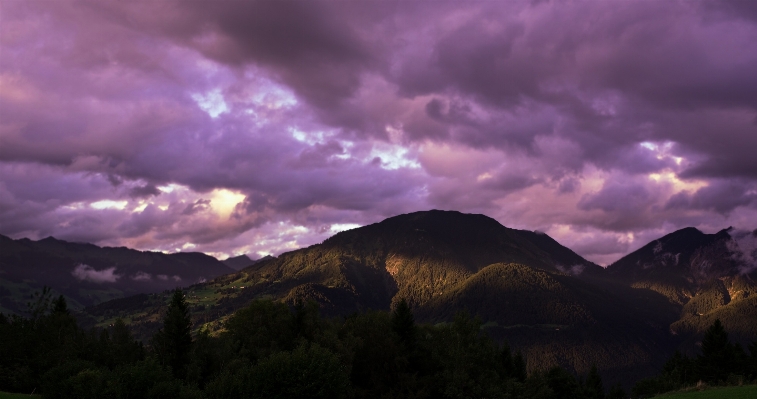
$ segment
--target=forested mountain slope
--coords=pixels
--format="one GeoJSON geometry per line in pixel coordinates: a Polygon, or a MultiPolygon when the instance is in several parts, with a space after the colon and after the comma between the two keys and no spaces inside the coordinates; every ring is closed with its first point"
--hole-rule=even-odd
{"type": "MultiPolygon", "coordinates": [[[[196,324],[215,329],[223,328],[223,320],[255,298],[274,298],[292,304],[302,300],[315,300],[325,315],[346,315],[371,309],[389,310],[400,299],[407,300],[420,322],[449,322],[458,311],[466,311],[481,318],[487,332],[496,338],[511,341],[524,351],[532,368],[544,368],[556,363],[585,374],[594,362],[611,378],[628,380],[652,373],[663,360],[668,346],[670,317],[649,317],[648,311],[668,303],[660,294],[648,296],[643,306],[629,302],[628,297],[637,298],[629,288],[607,290],[595,282],[605,280],[605,270],[581,257],[542,233],[510,229],[485,216],[442,211],[429,211],[397,216],[375,224],[340,233],[317,245],[283,254],[277,258],[262,261],[242,270],[189,288],[187,294],[196,324]]],[[[166,297],[144,296],[131,302],[120,300],[87,309],[101,324],[111,322],[113,317],[130,313],[136,329],[146,335],[158,327],[166,297]]]]}
{"type": "Polygon", "coordinates": [[[714,234],[706,234],[694,228],[687,228],[672,233],[652,242],[612,264],[607,269],[609,276],[636,289],[653,291],[665,296],[678,310],[678,317],[671,322],[671,332],[682,339],[680,349],[689,354],[695,353],[697,344],[706,330],[716,319],[720,319],[735,341],[746,344],[757,337],[757,253],[749,251],[757,240],[757,233],[735,232],[729,228],[714,234]]]}

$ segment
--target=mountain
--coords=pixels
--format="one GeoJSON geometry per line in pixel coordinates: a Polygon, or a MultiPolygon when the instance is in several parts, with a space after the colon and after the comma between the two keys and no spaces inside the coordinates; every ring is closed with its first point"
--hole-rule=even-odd
{"type": "Polygon", "coordinates": [[[231,257],[227,259],[222,261],[225,265],[237,271],[246,268],[255,264],[261,261],[263,261],[273,258],[269,255],[264,257],[260,259],[253,260],[246,255],[242,255],[235,257],[231,257]]]}
{"type": "MultiPolygon", "coordinates": [[[[402,297],[409,303],[419,322],[448,323],[457,312],[467,310],[485,323],[485,331],[498,340],[507,340],[524,352],[532,369],[540,369],[559,364],[584,374],[595,363],[610,379],[628,381],[656,372],[670,349],[669,323],[675,314],[668,314],[667,300],[659,294],[650,295],[618,284],[609,288],[601,285],[607,278],[605,269],[586,260],[543,233],[511,229],[486,216],[434,210],[396,216],[375,224],[339,233],[319,244],[258,262],[237,272],[189,287],[186,292],[195,325],[219,331],[226,317],[256,298],[272,298],[292,304],[302,300],[315,300],[326,315],[341,316],[370,309],[388,310],[402,297]]],[[[129,317],[138,333],[148,336],[158,328],[167,296],[162,294],[116,300],[86,309],[93,323],[108,324],[116,317],[129,317]]]]}
{"type": "Polygon", "coordinates": [[[213,257],[200,253],[186,253],[166,254],[155,252],[144,252],[123,247],[115,248],[68,242],[49,237],[38,241],[23,239],[16,240],[0,235],[0,313],[24,313],[31,294],[46,285],[52,287],[56,293],[65,294],[72,309],[79,309],[112,299],[136,294],[158,292],[207,280],[234,271],[213,257]]]}
{"type": "Polygon", "coordinates": [[[222,263],[234,270],[240,270],[249,266],[250,266],[256,262],[251,259],[246,255],[242,255],[235,257],[230,257],[227,259],[222,261],[222,263]]]}
{"type": "MultiPolygon", "coordinates": [[[[703,331],[718,317],[737,340],[744,342],[757,337],[757,297],[754,283],[757,260],[757,234],[724,230],[716,234],[706,234],[689,227],[657,239],[605,269],[589,262],[543,233],[508,228],[487,216],[433,210],[396,216],[378,223],[339,233],[320,244],[252,262],[247,256],[227,259],[234,267],[244,267],[203,282],[182,277],[182,282],[196,282],[185,289],[194,326],[222,332],[226,318],[255,299],[266,298],[293,304],[306,300],[316,301],[324,315],[341,317],[371,309],[388,310],[401,299],[406,299],[419,323],[448,323],[458,311],[467,311],[482,320],[484,332],[497,340],[505,340],[526,355],[530,369],[544,369],[557,364],[583,375],[596,364],[607,381],[623,381],[626,385],[657,372],[676,347],[692,353],[703,331]]],[[[118,317],[129,320],[133,331],[145,341],[160,327],[170,295],[169,291],[125,297],[88,307],[79,315],[84,326],[109,325],[118,317]]],[[[115,267],[110,274],[123,276],[116,282],[128,281],[146,268],[129,268],[110,261],[97,264],[92,256],[84,263],[100,273],[115,267]]],[[[85,260],[77,260],[62,271],[70,279],[85,260]]],[[[65,243],[88,250],[95,246],[65,243]]],[[[65,245],[54,239],[48,244],[65,245]]]]}
{"type": "Polygon", "coordinates": [[[260,276],[260,280],[252,282],[255,289],[273,296],[294,299],[315,299],[325,308],[336,314],[367,309],[389,309],[393,302],[403,298],[415,309],[421,309],[433,299],[492,264],[499,263],[525,264],[537,269],[563,274],[568,270],[581,271],[587,275],[602,273],[603,269],[562,246],[544,234],[506,228],[495,220],[482,215],[470,215],[457,212],[434,210],[397,216],[372,225],[339,233],[318,245],[284,254],[276,260],[253,266],[254,276],[260,276]]]}
{"type": "Polygon", "coordinates": [[[716,319],[720,319],[735,341],[745,344],[757,337],[757,232],[738,232],[729,227],[714,234],[706,234],[694,228],[686,228],[674,232],[652,242],[622,258],[608,267],[607,272],[613,278],[623,282],[638,290],[649,290],[663,295],[679,311],[676,319],[671,321],[670,331],[683,339],[679,349],[690,354],[694,353],[704,332],[716,319]]]}

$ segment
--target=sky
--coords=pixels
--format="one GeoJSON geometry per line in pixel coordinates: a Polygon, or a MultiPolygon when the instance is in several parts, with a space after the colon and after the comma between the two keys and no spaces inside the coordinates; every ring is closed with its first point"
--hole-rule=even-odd
{"type": "Polygon", "coordinates": [[[753,1],[276,1],[82,1],[0,0],[0,235],[38,239],[50,236],[65,240],[170,252],[202,251],[220,258],[244,253],[256,258],[318,243],[337,232],[418,210],[441,209],[489,215],[507,227],[543,231],[589,260],[605,265],[663,235],[691,225],[709,234],[730,226],[747,231],[757,228],[757,2],[753,1]]]}

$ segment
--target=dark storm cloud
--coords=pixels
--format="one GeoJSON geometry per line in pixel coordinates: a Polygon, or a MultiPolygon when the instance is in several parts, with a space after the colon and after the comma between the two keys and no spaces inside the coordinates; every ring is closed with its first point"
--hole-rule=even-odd
{"type": "Polygon", "coordinates": [[[670,198],[666,206],[668,208],[675,208],[712,210],[723,214],[728,213],[741,206],[757,205],[757,184],[751,182],[732,180],[714,180],[706,187],[700,189],[693,193],[685,191],[677,194],[670,198]]]}
{"type": "Polygon", "coordinates": [[[119,244],[170,250],[186,247],[217,252],[267,251],[244,240],[273,240],[272,252],[324,238],[334,225],[371,223],[397,213],[434,207],[486,213],[509,225],[561,234],[585,253],[605,258],[634,248],[639,240],[689,225],[756,224],[757,137],[757,20],[753,1],[696,2],[318,2],[314,1],[0,2],[3,19],[0,32],[0,234],[48,235],[119,244]]]}
{"type": "Polygon", "coordinates": [[[639,211],[646,207],[652,194],[649,191],[644,185],[635,183],[627,184],[616,182],[610,182],[604,185],[600,191],[594,194],[585,196],[578,204],[579,208],[585,210],[589,210],[598,209],[610,213],[616,212],[627,213],[634,213],[639,211]]]}
{"type": "Polygon", "coordinates": [[[160,194],[160,190],[156,186],[152,184],[147,184],[147,185],[135,187],[129,191],[130,196],[135,197],[145,197],[156,196],[160,194]]]}
{"type": "MultiPolygon", "coordinates": [[[[201,52],[206,56],[221,63],[238,66],[253,64],[265,67],[312,104],[321,107],[329,107],[348,96],[359,86],[359,72],[377,61],[365,47],[357,30],[352,25],[357,23],[344,8],[355,8],[342,3],[289,1],[226,1],[209,3],[199,2],[166,1],[157,5],[141,2],[126,4],[91,2],[90,6],[95,12],[112,19],[132,29],[145,29],[163,35],[201,52]],[[171,19],[148,14],[152,12],[170,15],[171,19]]],[[[366,4],[369,8],[380,9],[376,5],[366,4]]]]}

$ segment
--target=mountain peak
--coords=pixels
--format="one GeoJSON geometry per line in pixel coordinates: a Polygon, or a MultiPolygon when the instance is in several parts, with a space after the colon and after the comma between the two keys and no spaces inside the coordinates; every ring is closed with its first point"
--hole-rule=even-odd
{"type": "Polygon", "coordinates": [[[668,297],[672,302],[682,304],[687,302],[697,291],[701,287],[716,279],[739,275],[739,265],[732,250],[734,241],[729,233],[734,229],[730,227],[713,234],[706,234],[693,227],[688,227],[666,235],[625,256],[608,267],[610,274],[636,286],[647,287],[668,297]]]}
{"type": "Polygon", "coordinates": [[[240,270],[251,265],[255,262],[245,254],[234,257],[230,257],[222,261],[221,262],[227,266],[235,270],[240,270]]]}

